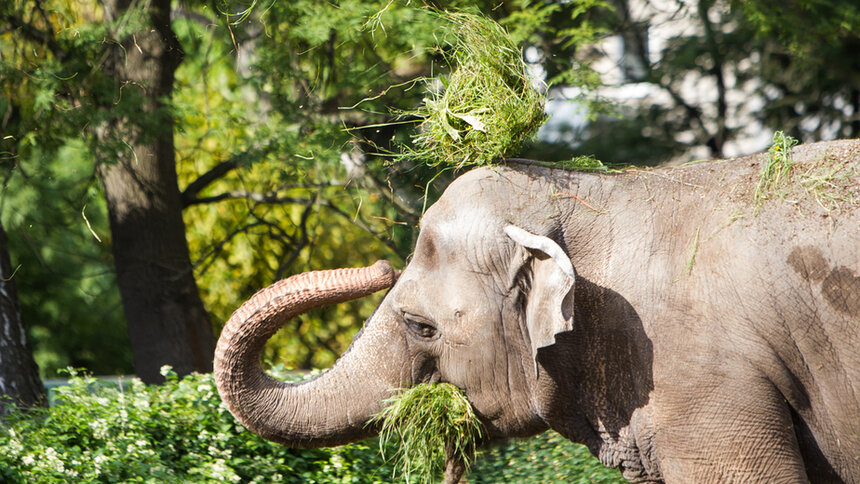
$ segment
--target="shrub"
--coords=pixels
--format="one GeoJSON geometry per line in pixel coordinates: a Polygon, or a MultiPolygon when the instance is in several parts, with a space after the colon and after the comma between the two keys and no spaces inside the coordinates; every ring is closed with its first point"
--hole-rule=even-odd
{"type": "Polygon", "coordinates": [[[244,429],[222,405],[211,374],[189,376],[180,380],[168,369],[166,384],[148,387],[135,378],[118,386],[104,384],[91,377],[73,373],[68,386],[58,388],[56,407],[48,410],[36,410],[28,414],[17,413],[8,418],[0,435],[0,482],[65,482],[237,483],[302,482],[350,483],[384,481],[391,473],[391,468],[384,463],[373,443],[362,443],[327,449],[292,449],[267,441],[244,429]]]}
{"type": "MultiPolygon", "coordinates": [[[[221,404],[211,374],[191,375],[179,380],[174,372],[165,369],[166,383],[149,387],[134,378],[115,386],[72,371],[69,385],[59,388],[54,408],[12,413],[0,423],[0,483],[136,482],[147,483],[305,483],[370,483],[395,481],[392,466],[383,459],[376,439],[334,448],[318,449],[292,449],[267,441],[244,429],[221,404]]],[[[511,441],[479,453],[468,478],[472,483],[511,482],[622,482],[617,471],[605,469],[581,446],[571,443],[552,432],[534,439],[511,441]]],[[[395,449],[387,447],[384,455],[395,455],[395,449]]]]}

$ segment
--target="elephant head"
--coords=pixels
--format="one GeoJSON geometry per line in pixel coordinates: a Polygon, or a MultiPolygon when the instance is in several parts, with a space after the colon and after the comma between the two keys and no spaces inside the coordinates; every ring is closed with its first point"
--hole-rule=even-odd
{"type": "Polygon", "coordinates": [[[513,201],[472,181],[485,171],[459,178],[425,214],[413,257],[398,279],[388,263],[380,262],[369,268],[305,273],[280,282],[261,291],[238,309],[224,328],[216,350],[215,371],[218,389],[228,408],[246,426],[266,438],[292,446],[328,446],[364,438],[375,431],[365,424],[382,408],[382,402],[400,388],[424,382],[448,382],[463,389],[492,437],[533,435],[548,428],[547,407],[557,390],[538,363],[538,349],[554,344],[557,334],[570,331],[573,324],[575,273],[567,252],[540,227],[524,228],[509,221],[513,201]],[[298,384],[282,383],[266,375],[259,366],[262,346],[286,320],[310,308],[363,295],[392,285],[390,290],[347,351],[333,367],[314,380],[298,384]]]}

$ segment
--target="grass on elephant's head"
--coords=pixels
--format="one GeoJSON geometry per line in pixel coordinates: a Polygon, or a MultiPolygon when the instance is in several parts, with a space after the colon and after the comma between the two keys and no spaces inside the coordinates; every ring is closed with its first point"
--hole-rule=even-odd
{"type": "MultiPolygon", "coordinates": [[[[401,154],[395,155],[395,161],[404,160],[420,161],[432,165],[451,164],[458,168],[471,165],[486,165],[516,153],[525,142],[533,138],[547,117],[544,111],[545,95],[533,87],[533,80],[520,50],[500,25],[486,17],[464,13],[439,13],[452,26],[453,36],[444,41],[443,55],[452,72],[448,78],[441,77],[442,88],[429,94],[420,108],[402,114],[422,119],[418,134],[412,137],[412,146],[402,146],[401,154]]],[[[432,85],[432,80],[428,79],[425,84],[432,85]]]]}
{"type": "Polygon", "coordinates": [[[371,421],[381,423],[380,438],[381,449],[387,444],[394,444],[398,449],[395,458],[395,470],[398,466],[406,482],[434,482],[435,477],[444,469],[447,453],[464,462],[468,467],[474,457],[478,441],[482,435],[482,427],[471,404],[460,389],[453,385],[445,383],[429,384],[418,385],[402,392],[386,401],[386,407],[371,421]]]}
{"type": "Polygon", "coordinates": [[[776,131],[773,136],[772,144],[768,151],[768,158],[761,172],[758,184],[755,191],[754,200],[756,203],[760,203],[774,194],[780,186],[788,182],[792,166],[792,150],[794,146],[798,144],[798,140],[790,136],[785,135],[783,131],[776,131]]]}

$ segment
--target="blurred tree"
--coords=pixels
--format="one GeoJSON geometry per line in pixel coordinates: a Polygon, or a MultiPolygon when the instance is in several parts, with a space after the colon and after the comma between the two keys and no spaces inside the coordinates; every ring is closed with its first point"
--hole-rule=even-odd
{"type": "Polygon", "coordinates": [[[183,50],[172,29],[171,0],[148,0],[134,10],[129,0],[110,0],[103,3],[105,20],[115,25],[132,17],[143,24],[129,32],[116,31],[115,42],[107,43],[102,68],[113,84],[112,90],[136,108],[136,113],[105,105],[114,114],[105,124],[95,127],[97,147],[98,174],[105,190],[113,244],[114,261],[135,361],[136,374],[146,383],[160,380],[159,367],[169,363],[178,374],[210,371],[214,344],[212,328],[198,292],[186,242],[180,194],[177,183],[173,130],[173,117],[166,105],[173,92],[174,74],[183,57],[183,50]]]}
{"type": "Polygon", "coordinates": [[[175,168],[171,114],[164,104],[171,94],[174,70],[182,59],[182,51],[170,29],[170,1],[153,1],[133,5],[128,2],[107,2],[100,8],[88,4],[81,10],[62,2],[45,5],[40,0],[6,3],[2,12],[6,32],[4,39],[13,55],[4,60],[4,70],[10,74],[5,87],[13,94],[4,108],[7,119],[16,119],[11,135],[4,137],[16,159],[56,155],[65,143],[83,134],[94,160],[103,185],[110,220],[114,259],[138,375],[146,381],[158,381],[160,365],[170,364],[180,373],[210,370],[214,338],[194,280],[185,238],[175,168]],[[22,85],[14,85],[15,79],[36,80],[22,85]]]}
{"type": "Polygon", "coordinates": [[[657,3],[634,0],[612,0],[612,41],[592,50],[591,56],[610,88],[605,92],[620,103],[618,116],[601,118],[576,134],[579,149],[607,161],[625,163],[656,163],[676,157],[683,161],[697,158],[724,157],[758,151],[766,146],[773,131],[782,130],[804,141],[860,136],[860,58],[856,54],[860,41],[860,8],[855,3],[825,1],[777,3],[763,1],[735,2],[715,0],[657,3]]]}
{"type": "Polygon", "coordinates": [[[8,401],[24,407],[45,404],[45,390],[39,377],[38,370],[28,346],[26,333],[21,316],[14,278],[15,270],[9,257],[6,234],[0,223],[0,354],[3,358],[0,362],[0,416],[9,410],[8,401]]]}

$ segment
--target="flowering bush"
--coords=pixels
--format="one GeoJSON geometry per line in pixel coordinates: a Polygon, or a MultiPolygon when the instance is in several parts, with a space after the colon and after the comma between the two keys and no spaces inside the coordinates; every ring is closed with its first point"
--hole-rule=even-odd
{"type": "Polygon", "coordinates": [[[190,376],[180,379],[165,367],[166,384],[148,387],[135,378],[118,385],[105,384],[93,378],[72,372],[69,385],[59,388],[55,408],[12,414],[0,430],[0,482],[42,483],[63,482],[239,483],[302,482],[352,483],[386,480],[391,474],[391,468],[384,463],[374,443],[360,443],[329,449],[297,450],[267,441],[244,429],[221,404],[211,374],[190,376]]]}
{"type": "MultiPolygon", "coordinates": [[[[242,427],[222,405],[211,374],[193,375],[180,379],[165,366],[166,383],[148,387],[135,378],[115,385],[72,371],[68,386],[59,387],[54,408],[13,413],[0,422],[0,483],[132,482],[153,483],[371,483],[393,481],[393,469],[381,456],[377,439],[327,449],[292,449],[264,440],[242,427]]],[[[570,443],[556,434],[549,433],[534,439],[512,441],[479,454],[468,478],[470,482],[623,482],[616,471],[602,468],[584,447],[570,443]]],[[[387,449],[385,455],[396,455],[395,449],[387,449]]]]}

